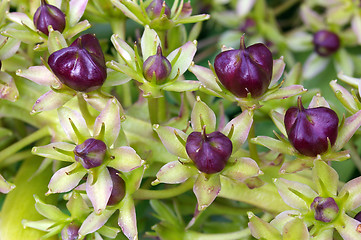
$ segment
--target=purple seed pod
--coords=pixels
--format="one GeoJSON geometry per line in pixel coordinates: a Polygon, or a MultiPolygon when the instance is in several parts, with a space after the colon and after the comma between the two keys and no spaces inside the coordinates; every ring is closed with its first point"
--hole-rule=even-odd
{"type": "Polygon", "coordinates": [[[74,150],[75,158],[76,161],[81,163],[82,164],[84,168],[88,169],[93,168],[100,166],[103,162],[106,153],[107,147],[105,143],[103,141],[92,138],[85,140],[82,144],[76,146],[74,150]]]}
{"type": "Polygon", "coordinates": [[[186,143],[186,149],[187,153],[190,158],[195,164],[198,169],[202,172],[209,174],[215,173],[219,172],[223,170],[232,152],[232,143],[228,137],[218,131],[207,134],[205,133],[205,129],[203,129],[203,132],[192,132],[188,137],[186,143]]]}
{"type": "Polygon", "coordinates": [[[317,54],[323,57],[326,57],[331,55],[337,51],[340,47],[340,39],[338,35],[332,32],[325,30],[320,30],[314,34],[313,39],[314,48],[317,54]]]}
{"type": "Polygon", "coordinates": [[[330,197],[326,198],[320,197],[316,197],[313,201],[311,205],[311,209],[314,211],[315,217],[316,220],[324,222],[330,222],[334,220],[337,216],[339,212],[339,209],[337,204],[334,199],[330,197]]]}
{"type": "Polygon", "coordinates": [[[86,34],[76,39],[69,47],[61,49],[53,53],[49,56],[48,63],[53,72],[63,84],[77,91],[84,92],[88,92],[93,91],[101,87],[107,76],[104,56],[100,46],[99,42],[95,36],[91,34],[86,34]]]}
{"type": "Polygon", "coordinates": [[[41,0],[41,5],[36,11],[33,18],[34,26],[35,24],[36,28],[46,35],[49,35],[48,26],[51,25],[53,29],[58,31],[61,32],[65,29],[66,22],[65,18],[65,14],[58,8],[55,6],[51,5],[46,2],[46,0],[41,0]]]}
{"type": "Polygon", "coordinates": [[[257,43],[246,48],[244,42],[244,38],[242,35],[240,49],[238,50],[233,50],[225,51],[217,55],[215,60],[214,67],[216,74],[223,85],[227,89],[235,95],[242,98],[246,97],[249,92],[253,98],[258,97],[265,93],[269,86],[272,78],[273,62],[272,54],[268,48],[262,43],[257,43]]]}
{"type": "Polygon", "coordinates": [[[61,234],[62,240],[74,240],[78,239],[78,232],[80,228],[80,227],[72,223],[62,229],[61,234]]]}
{"type": "Polygon", "coordinates": [[[108,167],[108,170],[110,174],[113,184],[113,186],[111,194],[109,199],[107,205],[113,205],[118,203],[124,198],[125,194],[125,183],[123,179],[118,175],[119,171],[116,170],[116,169],[108,167]]]}
{"type": "Polygon", "coordinates": [[[154,75],[155,77],[157,85],[158,84],[162,84],[167,79],[170,74],[172,68],[171,64],[167,58],[162,55],[162,50],[160,46],[158,46],[157,50],[157,54],[149,57],[146,60],[143,64],[143,72],[144,76],[148,81],[152,81],[153,77],[154,75]]]}
{"type": "Polygon", "coordinates": [[[328,147],[328,139],[332,146],[336,140],[338,132],[338,123],[339,121],[336,113],[332,109],[324,107],[305,109],[302,104],[301,97],[298,97],[298,107],[292,107],[288,109],[285,115],[284,120],[285,127],[288,135],[289,140],[296,150],[298,150],[301,154],[314,157],[327,151],[328,147]]]}
{"type": "Polygon", "coordinates": [[[164,15],[166,15],[169,19],[170,17],[171,11],[169,7],[164,0],[153,0],[146,9],[147,15],[148,13],[149,18],[153,20],[153,19],[161,17],[160,15],[161,15],[163,7],[164,7],[164,15]]]}

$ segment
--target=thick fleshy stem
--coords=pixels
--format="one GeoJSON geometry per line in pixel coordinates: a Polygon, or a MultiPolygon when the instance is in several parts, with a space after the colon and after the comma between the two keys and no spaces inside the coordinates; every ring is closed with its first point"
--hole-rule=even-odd
{"type": "Polygon", "coordinates": [[[277,189],[274,185],[266,184],[261,187],[253,189],[249,189],[244,183],[234,181],[228,178],[221,176],[221,183],[222,187],[218,197],[221,197],[247,203],[251,205],[272,213],[279,213],[283,211],[291,209],[288,205],[285,204],[283,200],[279,194],[277,189]]]}
{"type": "Polygon", "coordinates": [[[35,132],[20,140],[12,145],[1,151],[0,152],[0,162],[17,152],[26,146],[38,140],[50,135],[50,133],[48,127],[43,127],[35,132]]]}
{"type": "Polygon", "coordinates": [[[148,98],[148,107],[150,120],[151,124],[158,124],[166,120],[166,103],[164,95],[163,97],[155,98],[148,98]]]}
{"type": "Polygon", "coordinates": [[[138,189],[133,195],[134,199],[140,200],[151,199],[160,199],[171,198],[179,195],[193,188],[194,182],[195,180],[192,178],[188,179],[188,180],[176,187],[166,189],[162,190],[156,190],[138,189]]]}

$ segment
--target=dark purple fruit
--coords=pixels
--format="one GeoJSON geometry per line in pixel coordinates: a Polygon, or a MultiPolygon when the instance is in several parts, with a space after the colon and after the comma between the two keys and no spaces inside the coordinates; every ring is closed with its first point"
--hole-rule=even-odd
{"type": "Polygon", "coordinates": [[[107,76],[104,56],[100,46],[99,42],[95,36],[91,34],[86,34],[76,39],[69,47],[61,49],[53,53],[49,56],[48,63],[53,72],[63,84],[77,91],[84,92],[88,92],[93,91],[101,87],[107,76]]]}
{"type": "Polygon", "coordinates": [[[284,119],[285,126],[289,140],[296,150],[298,150],[301,154],[314,157],[327,151],[328,147],[328,139],[332,146],[336,140],[338,132],[338,123],[339,121],[336,113],[331,108],[321,107],[305,109],[302,104],[300,96],[298,99],[298,107],[292,107],[287,110],[284,119]]]}
{"type": "Polygon", "coordinates": [[[162,55],[162,50],[160,46],[158,46],[157,50],[157,54],[149,57],[146,60],[143,64],[143,73],[146,80],[151,81],[155,76],[156,82],[157,84],[161,84],[167,79],[170,74],[172,66],[168,59],[162,55]]]}
{"type": "Polygon", "coordinates": [[[313,39],[314,48],[317,54],[321,56],[326,57],[331,55],[337,51],[340,47],[340,39],[338,35],[332,32],[325,30],[320,30],[314,34],[313,39]]]}
{"type": "Polygon", "coordinates": [[[62,240],[74,240],[78,239],[78,232],[80,228],[80,227],[72,223],[70,224],[64,228],[63,229],[61,233],[62,240]]]}
{"type": "Polygon", "coordinates": [[[232,152],[232,143],[228,137],[218,131],[207,134],[206,135],[205,130],[202,132],[192,132],[188,137],[186,143],[186,149],[187,153],[190,158],[195,164],[198,169],[202,172],[209,174],[215,173],[219,172],[223,170],[232,152]]]}
{"type": "Polygon", "coordinates": [[[85,140],[82,144],[76,146],[74,150],[75,158],[76,161],[80,162],[83,166],[83,167],[87,169],[94,168],[100,166],[103,162],[106,153],[107,147],[105,143],[103,141],[92,138],[85,140]]]}
{"type": "Polygon", "coordinates": [[[311,205],[311,208],[314,212],[314,216],[316,220],[324,222],[330,222],[334,220],[337,216],[339,212],[339,209],[337,204],[334,199],[330,197],[326,198],[320,197],[316,197],[313,201],[311,205]]]}
{"type": "Polygon", "coordinates": [[[111,194],[109,199],[107,205],[113,205],[118,203],[124,198],[125,194],[125,183],[123,179],[118,175],[119,171],[116,170],[116,169],[108,167],[108,170],[110,174],[113,184],[113,186],[111,194]]]}
{"type": "Polygon", "coordinates": [[[48,26],[51,25],[53,29],[58,31],[61,32],[65,29],[66,22],[65,18],[65,14],[58,8],[55,6],[51,5],[46,2],[46,0],[41,0],[41,5],[36,11],[33,18],[34,25],[35,25],[37,29],[44,33],[45,35],[49,35],[48,26]]]}
{"type": "Polygon", "coordinates": [[[150,19],[152,19],[159,18],[163,10],[162,10],[164,6],[164,13],[169,19],[171,12],[171,11],[168,5],[162,0],[153,0],[146,9],[146,11],[150,19]]]}
{"type": "Polygon", "coordinates": [[[271,81],[273,68],[273,63],[272,54],[268,48],[262,43],[257,43],[246,48],[244,42],[244,38],[242,35],[240,49],[238,50],[233,50],[225,51],[217,55],[214,65],[215,72],[224,87],[238,97],[246,97],[249,92],[253,98],[258,97],[265,93],[269,86],[271,81]]]}

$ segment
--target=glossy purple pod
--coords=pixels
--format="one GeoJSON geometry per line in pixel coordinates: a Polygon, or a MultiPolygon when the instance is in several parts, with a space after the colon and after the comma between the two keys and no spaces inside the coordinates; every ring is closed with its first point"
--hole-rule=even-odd
{"type": "Polygon", "coordinates": [[[314,48],[317,54],[323,57],[326,57],[331,55],[337,51],[340,47],[340,39],[338,35],[332,32],[325,30],[320,30],[314,34],[313,39],[314,48]]]}
{"type": "Polygon", "coordinates": [[[166,1],[160,0],[153,0],[146,9],[146,11],[150,19],[153,19],[161,17],[160,15],[162,11],[163,5],[164,2],[164,13],[169,19],[170,17],[171,11],[169,7],[165,2],[166,1]]]}
{"type": "Polygon", "coordinates": [[[167,79],[170,74],[172,68],[171,64],[167,58],[162,55],[162,50],[160,46],[158,46],[156,55],[149,56],[143,64],[143,72],[144,76],[148,81],[152,81],[153,77],[155,77],[157,85],[158,84],[162,84],[167,79]]]}
{"type": "Polygon", "coordinates": [[[327,151],[328,147],[328,138],[332,146],[335,143],[338,132],[338,125],[339,121],[336,113],[331,108],[321,107],[305,109],[302,104],[300,96],[298,99],[298,107],[292,107],[287,110],[284,118],[284,122],[288,138],[291,143],[297,151],[304,155],[314,157],[327,151]]]}
{"type": "Polygon", "coordinates": [[[229,138],[222,133],[218,131],[207,134],[203,131],[204,132],[192,132],[188,137],[186,143],[186,149],[187,153],[190,158],[195,164],[198,170],[205,173],[210,174],[219,172],[223,170],[232,152],[232,143],[229,138]]]}
{"type": "Polygon", "coordinates": [[[245,98],[250,93],[253,98],[257,98],[266,92],[270,84],[272,78],[273,64],[272,52],[262,43],[257,43],[246,48],[244,42],[244,38],[242,35],[240,49],[238,50],[233,50],[225,51],[217,55],[215,59],[214,66],[215,71],[220,81],[224,86],[224,87],[238,97],[245,98]]]}
{"type": "Polygon", "coordinates": [[[41,6],[37,9],[33,17],[33,21],[36,28],[40,31],[46,35],[49,35],[48,26],[51,25],[53,29],[58,31],[61,32],[65,29],[66,24],[65,15],[60,9],[55,6],[49,4],[44,0],[41,1],[41,6]]]}
{"type": "Polygon", "coordinates": [[[105,143],[103,141],[92,138],[89,138],[81,144],[76,146],[73,152],[74,152],[75,156],[75,160],[83,165],[83,167],[87,169],[94,168],[100,166],[103,162],[106,153],[107,147],[105,143]]]}
{"type": "Polygon", "coordinates": [[[112,180],[113,186],[111,194],[109,199],[107,205],[113,205],[118,203],[124,198],[125,194],[125,181],[117,174],[120,172],[115,169],[110,167],[108,167],[108,169],[110,176],[112,180]]]}
{"type": "Polygon", "coordinates": [[[100,46],[99,42],[95,36],[91,34],[86,34],[76,39],[69,47],[61,49],[53,53],[49,56],[48,63],[53,72],[63,84],[77,91],[84,92],[88,92],[93,91],[101,87],[107,76],[107,74],[104,56],[100,46]]]}

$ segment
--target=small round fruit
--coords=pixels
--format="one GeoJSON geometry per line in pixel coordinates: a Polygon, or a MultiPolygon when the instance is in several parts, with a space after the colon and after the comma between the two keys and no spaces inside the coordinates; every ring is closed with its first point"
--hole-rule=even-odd
{"type": "Polygon", "coordinates": [[[48,26],[51,25],[53,29],[58,31],[61,32],[65,29],[66,22],[65,18],[65,14],[58,8],[55,6],[48,4],[45,0],[41,0],[41,5],[36,11],[33,18],[34,25],[35,25],[37,29],[46,35],[49,35],[48,26]]]}
{"type": "Polygon", "coordinates": [[[86,34],[76,39],[69,47],[61,49],[53,53],[49,56],[48,63],[52,71],[63,84],[79,92],[88,92],[96,90],[102,86],[107,76],[107,74],[104,56],[100,46],[99,42],[95,36],[91,34],[86,34]]]}
{"type": "Polygon", "coordinates": [[[172,68],[171,64],[167,58],[162,55],[162,50],[160,46],[158,46],[156,55],[153,55],[147,58],[143,65],[143,73],[146,80],[151,81],[155,76],[156,83],[158,84],[162,84],[167,79],[170,74],[172,68]]]}
{"type": "Polygon", "coordinates": [[[217,76],[224,87],[238,97],[245,98],[249,94],[254,98],[260,97],[262,95],[266,92],[270,84],[272,78],[273,62],[272,54],[268,48],[264,44],[260,43],[252,45],[246,48],[244,42],[244,38],[242,35],[240,49],[238,50],[231,50],[222,52],[215,57],[214,68],[217,76]]]}
{"type": "Polygon", "coordinates": [[[202,132],[192,132],[188,137],[186,143],[186,149],[187,153],[190,158],[195,164],[198,170],[205,173],[210,174],[219,172],[223,170],[232,152],[232,143],[229,138],[222,133],[218,131],[207,134],[206,135],[205,130],[202,132]]]}
{"type": "Polygon", "coordinates": [[[338,35],[332,32],[325,30],[320,30],[314,34],[313,40],[314,48],[317,54],[323,57],[326,57],[331,55],[337,51],[340,47],[340,39],[338,35]]]}
{"type": "Polygon", "coordinates": [[[103,162],[106,153],[107,147],[105,143],[103,141],[92,138],[85,140],[82,144],[76,146],[74,150],[75,158],[76,161],[81,163],[82,164],[84,168],[88,169],[93,168],[100,166],[103,162]]]}
{"type": "Polygon", "coordinates": [[[298,107],[292,107],[288,109],[285,115],[284,120],[286,131],[288,135],[288,139],[297,151],[304,155],[314,157],[327,151],[329,143],[330,142],[331,146],[335,143],[338,132],[338,123],[339,121],[336,113],[331,108],[321,107],[305,109],[302,104],[300,96],[298,99],[298,107]]]}

